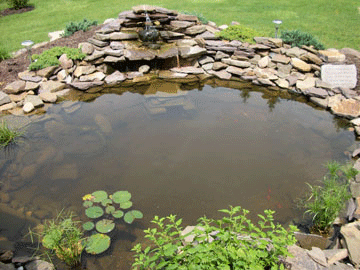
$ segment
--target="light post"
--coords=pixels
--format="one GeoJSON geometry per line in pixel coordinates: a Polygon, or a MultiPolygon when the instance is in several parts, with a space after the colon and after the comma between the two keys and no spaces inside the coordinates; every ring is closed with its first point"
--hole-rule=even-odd
{"type": "Polygon", "coordinates": [[[31,48],[34,43],[34,42],[30,40],[26,40],[22,42],[21,45],[25,47],[27,50],[28,55],[30,60],[30,64],[32,63],[31,56],[31,48]]]}
{"type": "Polygon", "coordinates": [[[282,23],[282,21],[280,20],[274,20],[272,21],[275,25],[275,38],[277,38],[278,30],[280,26],[282,23]]]}

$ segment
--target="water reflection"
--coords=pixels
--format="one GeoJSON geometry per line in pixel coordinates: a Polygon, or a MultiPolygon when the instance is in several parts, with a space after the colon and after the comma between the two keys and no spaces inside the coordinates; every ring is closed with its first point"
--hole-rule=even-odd
{"type": "MultiPolygon", "coordinates": [[[[9,195],[9,200],[6,205],[37,220],[53,217],[57,210],[64,208],[74,210],[80,217],[84,217],[81,197],[96,190],[105,190],[111,193],[117,190],[127,190],[132,193],[135,207],[145,214],[144,220],[133,228],[121,227],[112,250],[116,256],[127,257],[135,235],[140,241],[142,237],[141,227],[147,227],[154,215],[164,216],[172,213],[183,217],[185,224],[194,224],[198,217],[205,215],[218,218],[217,209],[225,208],[229,205],[239,205],[250,210],[254,216],[269,207],[277,211],[276,219],[284,223],[301,214],[293,210],[293,200],[303,192],[306,182],[312,183],[321,177],[325,170],[321,165],[331,159],[342,161],[347,158],[342,152],[353,147],[354,134],[338,127],[345,126],[342,121],[334,119],[328,112],[314,109],[305,104],[292,101],[296,98],[281,92],[260,92],[261,88],[251,88],[239,82],[227,82],[222,85],[217,80],[210,86],[196,85],[202,89],[193,89],[191,84],[174,84],[160,81],[154,84],[138,86],[134,89],[126,88],[108,89],[105,95],[82,93],[77,96],[82,102],[68,101],[52,106],[46,115],[34,118],[26,133],[27,139],[15,152],[10,160],[2,153],[1,191],[9,195]],[[125,238],[125,230],[130,230],[132,238],[125,238]],[[245,87],[241,92],[230,87],[245,87]]],[[[130,258],[116,263],[112,256],[101,258],[98,269],[128,269],[130,258]]]]}
{"type": "Polygon", "coordinates": [[[247,103],[247,100],[251,97],[250,92],[251,92],[250,89],[244,89],[240,91],[240,96],[242,97],[243,101],[243,103],[247,103]]]}

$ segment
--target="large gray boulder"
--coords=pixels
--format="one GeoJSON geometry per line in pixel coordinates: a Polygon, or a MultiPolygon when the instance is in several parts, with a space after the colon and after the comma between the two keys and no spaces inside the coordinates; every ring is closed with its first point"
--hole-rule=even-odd
{"type": "Polygon", "coordinates": [[[108,84],[116,84],[124,81],[126,78],[123,73],[119,72],[120,71],[115,71],[115,72],[110,75],[109,75],[105,78],[105,82],[108,84]]]}
{"type": "Polygon", "coordinates": [[[172,67],[171,71],[177,73],[196,74],[203,74],[204,72],[205,71],[201,68],[198,68],[190,66],[189,67],[173,68],[172,67]]]}
{"type": "Polygon", "coordinates": [[[44,104],[42,100],[39,96],[35,95],[27,95],[24,100],[24,103],[29,103],[27,102],[34,104],[32,105],[36,108],[44,106],[44,104]]]}
{"type": "Polygon", "coordinates": [[[11,100],[9,96],[5,93],[2,91],[0,91],[0,105],[6,104],[11,102],[11,100]]]}
{"type": "Polygon", "coordinates": [[[206,31],[206,26],[204,25],[197,25],[190,27],[186,29],[185,34],[190,35],[195,35],[200,34],[206,31]]]}
{"type": "Polygon", "coordinates": [[[149,60],[153,60],[156,56],[156,54],[151,51],[147,50],[125,49],[127,50],[124,50],[124,54],[125,58],[131,61],[149,60]]]}
{"type": "MultiPolygon", "coordinates": [[[[331,104],[331,111],[336,115],[341,116],[352,119],[360,116],[360,101],[353,99],[345,99],[341,100],[338,100],[331,104]]],[[[334,97],[330,97],[331,100],[334,97]]]]}
{"type": "Polygon", "coordinates": [[[292,66],[302,72],[310,72],[311,70],[311,65],[310,65],[298,58],[295,57],[291,59],[291,62],[292,66]]]}
{"type": "Polygon", "coordinates": [[[247,68],[251,66],[251,63],[250,63],[246,61],[235,60],[228,58],[225,58],[221,59],[222,62],[226,64],[242,68],[247,68]]]}
{"type": "Polygon", "coordinates": [[[41,83],[39,91],[39,93],[46,92],[56,92],[61,90],[65,88],[66,86],[66,84],[61,82],[55,81],[49,80],[51,81],[48,81],[41,83]]]}
{"type": "Polygon", "coordinates": [[[4,88],[4,92],[8,94],[16,94],[24,91],[26,83],[26,82],[21,80],[17,80],[13,82],[5,86],[7,87],[4,88]]]}
{"type": "Polygon", "coordinates": [[[185,47],[179,47],[178,49],[181,57],[184,58],[193,58],[198,57],[202,55],[206,54],[207,50],[196,45],[197,46],[185,47]]]}
{"type": "Polygon", "coordinates": [[[359,231],[360,226],[360,222],[359,221],[347,224],[346,225],[341,227],[341,234],[343,235],[349,253],[349,257],[352,263],[358,268],[359,268],[360,264],[360,229],[359,231]]]}
{"type": "Polygon", "coordinates": [[[94,81],[90,82],[75,82],[68,84],[71,86],[79,90],[87,90],[91,88],[103,85],[105,83],[102,81],[94,81]]]}

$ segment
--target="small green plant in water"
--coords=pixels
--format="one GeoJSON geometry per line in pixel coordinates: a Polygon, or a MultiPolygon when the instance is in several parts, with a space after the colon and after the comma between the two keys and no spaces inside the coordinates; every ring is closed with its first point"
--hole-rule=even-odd
{"type": "Polygon", "coordinates": [[[199,219],[199,224],[190,232],[184,234],[181,225],[183,219],[177,219],[175,215],[160,218],[156,215],[152,222],[156,227],[145,230],[145,236],[153,243],[143,248],[141,244],[137,244],[132,250],[136,252],[133,269],[207,269],[286,269],[281,259],[290,255],[286,246],[295,244],[296,240],[293,233],[297,229],[291,225],[289,231],[274,222],[274,211],[265,210],[263,215],[258,215],[260,220],[257,225],[247,218],[248,210],[230,206],[230,209],[219,210],[226,215],[222,218],[217,220],[204,217],[199,219]],[[192,238],[192,243],[185,243],[185,238],[192,238]]]}
{"type": "MultiPolygon", "coordinates": [[[[38,236],[39,240],[44,247],[54,253],[55,253],[58,258],[63,261],[70,266],[75,266],[79,264],[81,259],[81,254],[83,250],[85,245],[85,241],[83,237],[83,231],[81,226],[80,221],[75,221],[72,213],[66,214],[64,212],[60,212],[58,216],[54,219],[45,221],[45,222],[37,232],[30,231],[30,235],[33,241],[34,241],[33,237],[34,235],[38,236]]],[[[46,253],[50,259],[50,253],[46,253]]]]}
{"type": "Polygon", "coordinates": [[[24,133],[17,130],[10,129],[7,124],[6,121],[2,121],[0,127],[0,145],[1,147],[5,147],[11,143],[16,143],[17,138],[21,136],[24,133]]]}
{"type": "Polygon", "coordinates": [[[325,49],[324,45],[317,40],[312,34],[300,31],[301,30],[285,30],[281,32],[281,38],[283,42],[289,44],[293,47],[300,47],[303,45],[310,46],[314,46],[315,49],[321,50],[325,49]]]}
{"type": "Polygon", "coordinates": [[[89,221],[83,224],[84,231],[97,231],[89,237],[86,244],[85,251],[91,254],[99,254],[107,250],[111,244],[111,240],[107,233],[109,233],[115,229],[115,224],[114,219],[124,218],[125,223],[131,224],[135,219],[139,219],[143,217],[143,214],[137,210],[129,210],[132,206],[131,195],[128,191],[118,191],[111,195],[109,195],[104,191],[96,191],[91,194],[88,194],[83,197],[86,216],[94,220],[95,221],[89,221]],[[126,214],[123,210],[128,210],[126,214]]]}
{"type": "Polygon", "coordinates": [[[340,211],[344,208],[346,203],[351,197],[349,190],[349,180],[355,177],[359,173],[350,164],[346,165],[341,165],[336,161],[325,164],[329,172],[324,177],[322,181],[322,185],[314,186],[307,184],[310,190],[303,201],[302,204],[306,210],[305,213],[310,215],[312,218],[312,231],[321,234],[328,234],[333,222],[338,215],[340,211]]]}
{"type": "Polygon", "coordinates": [[[74,33],[78,31],[82,31],[84,32],[88,30],[91,26],[97,25],[97,21],[91,21],[84,18],[82,21],[78,22],[71,22],[66,25],[63,36],[66,37],[73,35],[74,33]]]}
{"type": "Polygon", "coordinates": [[[41,54],[40,55],[36,54],[33,54],[32,57],[33,62],[29,65],[29,69],[32,70],[37,70],[45,68],[51,66],[57,66],[60,64],[59,60],[58,60],[61,55],[66,54],[69,59],[76,60],[83,60],[86,56],[85,54],[81,52],[81,50],[77,48],[61,47],[54,47],[50,49],[45,51],[41,54]]]}
{"type": "Polygon", "coordinates": [[[215,34],[218,36],[223,39],[230,40],[239,40],[245,42],[254,43],[254,37],[261,36],[259,32],[254,29],[241,25],[232,25],[227,28],[215,34]]]}

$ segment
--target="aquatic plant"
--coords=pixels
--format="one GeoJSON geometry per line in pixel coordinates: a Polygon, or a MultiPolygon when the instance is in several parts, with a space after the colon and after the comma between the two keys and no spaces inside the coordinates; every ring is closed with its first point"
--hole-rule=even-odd
{"type": "Polygon", "coordinates": [[[10,129],[7,124],[6,121],[2,121],[1,125],[0,126],[0,147],[4,147],[12,143],[16,142],[16,139],[22,135],[23,133],[16,130],[10,129]]]}
{"type": "Polygon", "coordinates": [[[183,219],[176,219],[175,215],[160,218],[156,216],[152,221],[157,227],[145,230],[145,237],[149,239],[152,244],[143,248],[141,244],[137,244],[132,250],[136,252],[135,261],[132,265],[133,269],[238,269],[286,269],[281,259],[290,255],[286,246],[295,244],[296,240],[293,233],[297,228],[291,225],[289,231],[278,224],[274,224],[273,215],[275,211],[265,210],[263,215],[258,215],[260,220],[256,225],[251,220],[247,218],[248,210],[243,209],[239,206],[235,207],[230,206],[230,209],[219,210],[226,215],[222,218],[217,220],[204,217],[199,219],[199,224],[191,231],[185,234],[181,225],[183,219]],[[185,240],[191,238],[190,242],[185,240]]]}
{"type": "Polygon", "coordinates": [[[111,195],[108,195],[106,191],[99,190],[101,191],[96,191],[91,194],[88,194],[83,197],[83,205],[85,208],[85,215],[95,221],[89,221],[83,224],[83,229],[87,231],[96,231],[88,239],[86,244],[85,251],[91,254],[98,254],[107,250],[111,243],[110,237],[106,235],[115,229],[115,224],[114,219],[119,219],[123,217],[126,223],[131,224],[136,219],[140,219],[144,216],[139,210],[130,210],[125,213],[122,211],[132,207],[133,204],[130,200],[132,195],[127,191],[118,191],[111,195]]]}
{"type": "MultiPolygon", "coordinates": [[[[38,236],[40,242],[45,248],[50,250],[56,254],[56,256],[70,266],[75,266],[79,264],[81,258],[81,254],[85,246],[85,240],[83,237],[83,231],[80,224],[80,221],[75,221],[73,213],[64,213],[62,210],[55,219],[50,220],[46,220],[43,225],[36,233],[30,230],[30,234],[32,241],[34,241],[33,237],[34,235],[38,236]]],[[[46,253],[50,259],[50,253],[46,253]]]]}
{"type": "Polygon", "coordinates": [[[85,249],[86,252],[94,255],[99,254],[107,250],[109,247],[111,243],[111,240],[109,236],[101,233],[97,233],[92,235],[87,239],[87,241],[85,249]]]}
{"type": "Polygon", "coordinates": [[[306,200],[301,201],[301,205],[307,210],[304,212],[312,217],[312,231],[323,234],[328,234],[332,224],[339,213],[344,207],[347,200],[351,199],[351,195],[349,191],[349,180],[355,177],[359,172],[353,168],[351,164],[341,165],[338,162],[334,161],[326,164],[328,172],[324,177],[322,181],[322,185],[314,186],[307,184],[310,190],[306,195],[306,200]]]}

